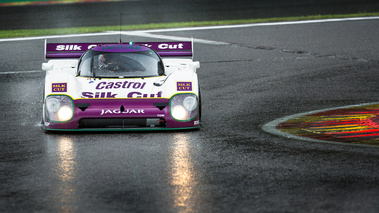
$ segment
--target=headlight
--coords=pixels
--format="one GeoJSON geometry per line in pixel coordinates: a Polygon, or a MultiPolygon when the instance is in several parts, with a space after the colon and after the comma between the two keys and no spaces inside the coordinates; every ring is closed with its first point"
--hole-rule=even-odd
{"type": "Polygon", "coordinates": [[[73,118],[74,111],[73,102],[71,98],[68,96],[62,95],[59,95],[55,96],[50,96],[46,97],[46,106],[45,104],[46,110],[46,114],[49,120],[55,122],[66,122],[73,118]]]}
{"type": "Polygon", "coordinates": [[[170,107],[171,115],[175,120],[182,121],[189,121],[195,118],[198,114],[198,103],[197,96],[194,94],[178,94],[174,96],[173,96],[170,101],[170,107]]]}
{"type": "Polygon", "coordinates": [[[71,108],[68,106],[63,106],[60,108],[59,109],[57,113],[57,117],[59,121],[66,121],[71,119],[73,115],[73,113],[72,108],[71,108]]]}
{"type": "Polygon", "coordinates": [[[46,100],[46,108],[48,112],[52,112],[53,113],[57,112],[59,108],[61,105],[60,106],[60,101],[58,99],[54,98],[50,98],[46,100]]]}
{"type": "Polygon", "coordinates": [[[183,106],[187,109],[185,110],[191,111],[195,110],[197,106],[197,100],[196,98],[192,96],[190,96],[186,97],[183,101],[183,106]]]}
{"type": "Polygon", "coordinates": [[[188,112],[187,111],[184,107],[180,105],[177,105],[172,108],[172,112],[171,113],[174,118],[178,120],[186,120],[188,116],[188,112]]]}

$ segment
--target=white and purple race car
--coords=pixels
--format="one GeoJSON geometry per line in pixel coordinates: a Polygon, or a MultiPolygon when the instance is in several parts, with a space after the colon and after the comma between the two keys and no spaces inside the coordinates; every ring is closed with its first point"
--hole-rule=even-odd
{"type": "Polygon", "coordinates": [[[43,108],[42,129],[49,131],[86,131],[163,130],[200,128],[201,105],[200,96],[200,91],[196,69],[200,67],[199,62],[192,61],[193,51],[193,42],[151,42],[125,43],[109,43],[105,44],[95,43],[45,43],[45,57],[50,60],[42,65],[42,69],[46,71],[43,108]]]}

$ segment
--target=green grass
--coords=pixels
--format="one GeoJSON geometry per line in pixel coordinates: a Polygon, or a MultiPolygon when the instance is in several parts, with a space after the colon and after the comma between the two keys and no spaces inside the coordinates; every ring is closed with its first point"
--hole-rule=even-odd
{"type": "MultiPolygon", "coordinates": [[[[176,28],[186,27],[207,26],[231,25],[236,24],[262,23],[269,22],[295,21],[302,20],[328,19],[335,18],[367,17],[372,16],[379,16],[379,12],[374,13],[359,13],[355,14],[335,15],[325,15],[307,16],[297,17],[277,18],[255,19],[232,20],[214,21],[187,22],[167,23],[156,23],[137,25],[125,25],[121,26],[121,27],[122,31],[143,30],[153,29],[176,28]]],[[[16,30],[4,30],[0,31],[0,38],[10,38],[20,37],[41,36],[54,35],[75,34],[90,33],[112,31],[120,31],[120,26],[102,26],[100,27],[87,27],[67,28],[45,29],[38,29],[16,30]]]]}

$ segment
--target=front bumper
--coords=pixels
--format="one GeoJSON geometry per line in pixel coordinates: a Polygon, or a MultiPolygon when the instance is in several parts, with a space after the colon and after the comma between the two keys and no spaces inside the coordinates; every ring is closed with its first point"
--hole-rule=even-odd
{"type": "Polygon", "coordinates": [[[50,131],[137,131],[144,130],[148,131],[153,130],[195,129],[200,127],[199,114],[198,116],[199,107],[193,112],[194,116],[187,120],[178,120],[173,118],[170,109],[170,99],[164,99],[153,98],[149,99],[81,99],[73,100],[73,114],[70,120],[63,122],[59,122],[49,119],[48,113],[44,109],[43,123],[42,128],[50,131]]]}

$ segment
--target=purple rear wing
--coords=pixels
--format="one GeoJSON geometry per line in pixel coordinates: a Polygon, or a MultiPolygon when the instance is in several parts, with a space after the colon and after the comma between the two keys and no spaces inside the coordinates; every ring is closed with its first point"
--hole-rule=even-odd
{"type": "MultiPolygon", "coordinates": [[[[80,58],[83,53],[89,49],[101,45],[106,45],[119,44],[117,43],[47,43],[45,40],[45,59],[74,58],[80,58]]],[[[149,47],[154,50],[162,57],[193,57],[193,42],[184,41],[182,42],[133,42],[133,45],[145,46],[149,47]]]]}

